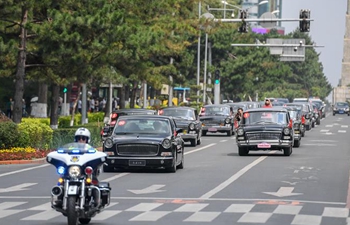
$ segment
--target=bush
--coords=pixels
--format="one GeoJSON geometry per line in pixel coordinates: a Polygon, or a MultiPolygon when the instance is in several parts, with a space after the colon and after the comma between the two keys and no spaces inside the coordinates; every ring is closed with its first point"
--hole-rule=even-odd
{"type": "Polygon", "coordinates": [[[1,122],[0,125],[0,149],[5,149],[13,147],[16,147],[17,141],[20,134],[18,130],[17,124],[11,121],[7,121],[5,122],[1,122]]]}
{"type": "Polygon", "coordinates": [[[34,119],[26,119],[28,120],[24,120],[19,124],[18,125],[18,129],[20,133],[19,139],[16,146],[21,147],[26,147],[30,146],[37,149],[47,150],[51,146],[53,130],[50,127],[50,126],[44,123],[40,120],[34,119]]]}
{"type": "Polygon", "coordinates": [[[29,147],[25,148],[21,148],[15,147],[17,148],[12,148],[8,149],[0,150],[0,160],[29,160],[43,158],[49,153],[49,151],[39,150],[29,147]]]}

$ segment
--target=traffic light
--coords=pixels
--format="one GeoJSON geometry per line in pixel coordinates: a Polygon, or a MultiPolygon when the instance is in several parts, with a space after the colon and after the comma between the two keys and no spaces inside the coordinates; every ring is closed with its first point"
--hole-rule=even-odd
{"type": "Polygon", "coordinates": [[[215,84],[219,84],[220,82],[220,72],[221,71],[217,70],[215,72],[215,84]]]}
{"type": "Polygon", "coordinates": [[[67,93],[67,87],[64,87],[63,89],[63,93],[67,93]]]}
{"type": "Polygon", "coordinates": [[[238,31],[241,33],[247,33],[247,25],[245,21],[243,21],[241,25],[242,26],[240,26],[238,31]]]}
{"type": "Polygon", "coordinates": [[[310,21],[305,20],[308,19],[310,19],[310,10],[305,9],[301,9],[303,10],[300,10],[299,19],[301,19],[299,23],[299,26],[300,32],[309,32],[310,30],[310,21]]]}

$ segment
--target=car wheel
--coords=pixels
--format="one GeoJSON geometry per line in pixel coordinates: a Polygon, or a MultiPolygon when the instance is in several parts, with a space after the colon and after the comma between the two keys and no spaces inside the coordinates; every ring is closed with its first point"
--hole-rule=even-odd
{"type": "Polygon", "coordinates": [[[191,141],[190,139],[191,145],[192,146],[194,146],[194,148],[197,144],[197,140],[196,139],[192,139],[191,141]]]}
{"type": "Polygon", "coordinates": [[[175,154],[174,164],[170,167],[168,168],[168,172],[175,173],[177,168],[176,161],[177,163],[177,158],[175,154]]]}
{"type": "Polygon", "coordinates": [[[312,122],[311,127],[314,128],[315,126],[315,122],[312,122]]]}
{"type": "Polygon", "coordinates": [[[320,118],[318,119],[317,120],[316,124],[319,125],[320,125],[321,122],[320,118]]]}
{"type": "Polygon", "coordinates": [[[301,137],[305,137],[305,132],[304,130],[301,134],[301,137]]]}
{"type": "Polygon", "coordinates": [[[207,131],[202,131],[202,136],[206,136],[207,135],[207,131]]]}
{"type": "Polygon", "coordinates": [[[299,147],[301,143],[301,141],[299,140],[295,140],[294,143],[293,147],[299,147]]]}
{"type": "Polygon", "coordinates": [[[107,172],[105,173],[110,172],[114,172],[114,167],[110,167],[105,165],[103,165],[103,172],[107,172]]]}
{"type": "Polygon", "coordinates": [[[178,169],[183,169],[184,167],[184,154],[182,154],[182,158],[181,162],[178,166],[178,169]]]}
{"type": "Polygon", "coordinates": [[[283,151],[285,156],[290,156],[292,153],[292,147],[290,146],[291,147],[284,148],[283,151]]]}
{"type": "Polygon", "coordinates": [[[201,139],[199,139],[201,138],[197,139],[197,145],[200,145],[201,143],[201,139]]]}
{"type": "Polygon", "coordinates": [[[248,155],[249,151],[250,150],[246,150],[248,149],[244,147],[240,147],[238,148],[239,154],[239,156],[244,156],[248,155]]]}
{"type": "Polygon", "coordinates": [[[232,130],[228,131],[227,132],[227,136],[232,136],[232,130]]]}
{"type": "Polygon", "coordinates": [[[333,116],[335,116],[335,113],[333,113],[333,116]]]}

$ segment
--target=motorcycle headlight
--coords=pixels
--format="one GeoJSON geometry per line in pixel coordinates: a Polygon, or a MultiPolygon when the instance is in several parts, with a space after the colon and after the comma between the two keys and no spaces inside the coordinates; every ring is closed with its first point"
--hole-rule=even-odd
{"type": "Polygon", "coordinates": [[[241,136],[242,135],[244,134],[244,130],[241,128],[237,130],[237,135],[241,136]]]}
{"type": "Polygon", "coordinates": [[[196,129],[195,128],[195,124],[194,123],[190,123],[189,125],[189,129],[192,130],[196,129]]]}
{"type": "Polygon", "coordinates": [[[81,173],[81,170],[79,166],[72,166],[70,167],[68,172],[70,177],[75,178],[79,177],[81,173]]]}
{"type": "Polygon", "coordinates": [[[229,119],[231,118],[226,118],[225,121],[226,124],[229,124],[231,120],[229,119]]]}
{"type": "Polygon", "coordinates": [[[112,148],[113,146],[113,140],[111,138],[107,138],[104,143],[104,144],[106,148],[112,148]]]}
{"type": "Polygon", "coordinates": [[[168,139],[164,139],[162,143],[163,148],[167,149],[171,147],[171,141],[168,139]]]}
{"type": "Polygon", "coordinates": [[[286,127],[286,128],[283,129],[283,133],[286,135],[289,135],[290,133],[290,129],[286,127]]]}

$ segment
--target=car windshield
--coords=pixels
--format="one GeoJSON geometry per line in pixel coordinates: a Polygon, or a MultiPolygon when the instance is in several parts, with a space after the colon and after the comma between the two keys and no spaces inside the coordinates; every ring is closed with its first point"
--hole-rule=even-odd
{"type": "Polygon", "coordinates": [[[299,112],[295,110],[291,110],[290,112],[289,110],[289,113],[292,119],[294,120],[298,118],[299,112]]]}
{"type": "Polygon", "coordinates": [[[162,115],[167,116],[177,117],[180,118],[188,120],[195,120],[196,118],[195,114],[193,110],[185,109],[164,109],[162,115]]]}
{"type": "Polygon", "coordinates": [[[118,121],[114,131],[115,134],[135,134],[133,133],[142,134],[152,134],[156,133],[169,134],[171,133],[170,122],[164,119],[163,120],[157,119],[151,118],[153,119],[143,118],[132,118],[124,119],[122,116],[118,121]]]}
{"type": "Polygon", "coordinates": [[[348,103],[343,102],[339,102],[335,104],[337,105],[335,106],[340,107],[348,107],[348,103]]]}
{"type": "Polygon", "coordinates": [[[205,110],[205,115],[229,115],[230,113],[229,107],[222,107],[219,106],[215,107],[206,107],[205,110]]]}
{"type": "Polygon", "coordinates": [[[288,124],[287,114],[286,112],[274,111],[258,111],[256,112],[245,112],[243,118],[244,116],[243,124],[247,125],[264,124],[284,124],[284,125],[288,124]]]}

